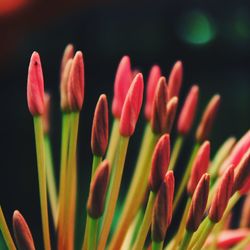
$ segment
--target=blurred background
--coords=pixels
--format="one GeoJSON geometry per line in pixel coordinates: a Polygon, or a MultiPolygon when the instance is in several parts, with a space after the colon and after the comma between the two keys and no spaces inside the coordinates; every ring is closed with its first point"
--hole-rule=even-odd
{"type": "MultiPolygon", "coordinates": [[[[220,93],[222,97],[222,105],[211,137],[213,153],[229,135],[241,136],[250,126],[250,70],[250,5],[248,1],[126,1],[75,0],[71,1],[63,0],[0,0],[0,78],[1,134],[0,146],[1,152],[0,203],[10,226],[13,211],[18,208],[28,221],[38,248],[41,249],[42,239],[34,139],[32,118],[28,111],[26,99],[26,85],[27,71],[30,55],[35,50],[39,51],[42,61],[46,88],[52,95],[53,100],[52,117],[53,126],[51,132],[55,164],[58,174],[61,121],[58,90],[60,61],[64,48],[69,42],[74,44],[75,48],[83,51],[85,60],[86,84],[84,107],[81,116],[79,136],[79,215],[84,211],[84,202],[87,197],[91,161],[90,134],[94,108],[100,94],[107,93],[111,105],[114,78],[117,66],[122,56],[128,54],[131,58],[132,66],[141,70],[146,80],[150,66],[156,63],[160,65],[166,77],[176,60],[182,60],[184,65],[184,83],[181,93],[182,101],[191,85],[198,82],[202,91],[197,121],[205,105],[214,93],[220,93]]],[[[125,192],[132,171],[143,128],[143,118],[142,116],[130,145],[122,187],[122,196],[125,192]]],[[[185,164],[193,140],[191,135],[179,164],[185,164]]],[[[83,220],[79,219],[78,236],[82,235],[83,220]]]]}

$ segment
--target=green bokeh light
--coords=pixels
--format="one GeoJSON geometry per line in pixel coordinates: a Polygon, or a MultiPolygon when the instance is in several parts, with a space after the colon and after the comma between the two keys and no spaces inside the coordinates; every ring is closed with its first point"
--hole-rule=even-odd
{"type": "Polygon", "coordinates": [[[191,44],[198,45],[203,45],[208,43],[214,39],[215,35],[215,28],[212,22],[208,16],[204,13],[200,11],[193,11],[185,14],[182,18],[180,23],[179,34],[184,41],[191,44]]]}

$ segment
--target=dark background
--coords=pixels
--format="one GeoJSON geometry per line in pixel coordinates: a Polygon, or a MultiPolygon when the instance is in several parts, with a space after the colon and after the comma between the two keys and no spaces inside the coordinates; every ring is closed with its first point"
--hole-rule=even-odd
{"type": "MultiPolygon", "coordinates": [[[[133,67],[139,68],[144,74],[146,80],[151,64],[158,63],[167,77],[175,60],[182,60],[184,65],[184,85],[181,92],[182,101],[192,83],[199,83],[201,90],[201,94],[198,118],[212,94],[219,92],[222,96],[222,105],[211,137],[212,143],[212,153],[230,135],[240,136],[249,128],[250,84],[249,61],[250,49],[250,10],[247,1],[190,1],[34,1],[29,3],[28,0],[16,7],[0,5],[0,82],[1,86],[0,97],[1,116],[0,145],[1,153],[0,202],[9,225],[13,211],[18,208],[28,221],[38,248],[42,241],[36,162],[32,118],[28,111],[26,99],[26,88],[27,68],[32,51],[37,50],[40,54],[43,66],[46,89],[50,91],[53,98],[52,129],[51,133],[53,146],[55,165],[59,166],[60,130],[60,115],[58,86],[60,61],[65,45],[70,42],[84,52],[86,78],[84,107],[81,116],[79,138],[79,194],[80,200],[79,211],[83,211],[84,201],[87,197],[87,188],[91,166],[90,135],[93,112],[100,93],[107,93],[111,105],[115,71],[121,57],[126,54],[130,56],[133,67]]],[[[141,117],[135,136],[130,145],[122,191],[124,195],[130,177],[139,144],[138,142],[143,130],[143,117],[141,117]]],[[[192,142],[192,136],[190,136],[179,165],[186,163],[192,142]]]]}

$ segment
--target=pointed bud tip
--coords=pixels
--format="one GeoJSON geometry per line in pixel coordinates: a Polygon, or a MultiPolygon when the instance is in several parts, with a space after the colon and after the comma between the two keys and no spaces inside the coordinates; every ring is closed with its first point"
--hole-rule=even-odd
{"type": "Polygon", "coordinates": [[[95,111],[94,116],[92,128],[91,146],[93,154],[99,156],[103,156],[105,153],[108,143],[108,130],[109,132],[108,123],[108,104],[106,95],[102,94],[99,98],[95,111]]]}

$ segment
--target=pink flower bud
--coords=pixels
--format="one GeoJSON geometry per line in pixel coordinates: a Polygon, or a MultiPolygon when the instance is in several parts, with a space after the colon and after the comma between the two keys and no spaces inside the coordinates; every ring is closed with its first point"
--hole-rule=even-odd
{"type": "Polygon", "coordinates": [[[73,59],[74,55],[74,46],[72,44],[68,44],[65,48],[62,59],[61,60],[61,65],[60,74],[62,80],[62,76],[67,63],[70,59],[73,59]]]}
{"type": "Polygon", "coordinates": [[[188,134],[192,126],[196,112],[197,108],[199,93],[199,87],[196,85],[194,85],[190,90],[187,96],[179,116],[177,128],[179,133],[184,135],[188,134]]]}
{"type": "Polygon", "coordinates": [[[226,167],[230,164],[237,166],[243,156],[250,147],[250,129],[236,144],[233,149],[229,156],[224,162],[221,168],[220,169],[220,174],[221,174],[225,171],[226,167]]]}
{"type": "Polygon", "coordinates": [[[160,187],[159,191],[156,198],[153,210],[152,221],[152,228],[151,226],[152,234],[152,240],[158,242],[160,242],[164,240],[166,233],[167,229],[169,226],[171,222],[172,218],[172,212],[173,214],[172,208],[174,192],[174,187],[175,183],[174,176],[172,171],[168,171],[165,176],[164,180],[160,187]]]}
{"type": "Polygon", "coordinates": [[[156,145],[152,158],[152,163],[151,172],[149,178],[149,184],[151,191],[156,192],[157,192],[161,184],[168,169],[170,158],[170,139],[169,134],[166,134],[161,136],[161,137],[156,145]]]}
{"type": "Polygon", "coordinates": [[[174,65],[171,71],[168,82],[169,98],[170,99],[173,97],[178,97],[182,83],[183,79],[183,66],[181,61],[177,61],[174,65]]]}
{"type": "Polygon", "coordinates": [[[144,83],[143,82],[143,77],[141,73],[139,73],[134,79],[130,87],[125,100],[122,111],[120,122],[120,134],[125,137],[127,137],[131,136],[134,132],[135,128],[138,118],[142,104],[143,94],[144,83]]]}
{"type": "Polygon", "coordinates": [[[164,131],[166,123],[167,115],[167,86],[165,77],[161,77],[158,82],[156,89],[152,108],[151,119],[151,125],[152,131],[156,134],[162,134],[164,131]]]}
{"type": "Polygon", "coordinates": [[[32,56],[31,57],[28,71],[27,88],[27,97],[28,105],[30,113],[34,116],[38,115],[42,115],[44,111],[44,82],[42,68],[39,54],[37,52],[33,52],[32,56]]]}
{"type": "Polygon", "coordinates": [[[91,145],[92,151],[93,154],[99,156],[103,156],[105,153],[107,147],[108,141],[108,130],[109,132],[108,125],[108,106],[107,99],[106,95],[102,94],[100,97],[96,106],[93,122],[92,129],[91,145]]]}
{"type": "Polygon", "coordinates": [[[216,116],[220,103],[221,98],[220,97],[219,95],[214,95],[208,104],[204,112],[196,133],[196,139],[198,142],[202,142],[207,139],[208,139],[210,133],[216,116]]]}
{"type": "Polygon", "coordinates": [[[209,165],[210,159],[210,143],[209,141],[205,141],[201,146],[198,151],[195,157],[192,168],[191,173],[187,187],[187,191],[190,196],[192,196],[200,179],[205,172],[206,174],[209,165]]]}
{"type": "Polygon", "coordinates": [[[121,117],[123,107],[126,96],[131,84],[132,80],[132,73],[131,68],[130,59],[128,56],[124,56],[121,60],[118,67],[115,78],[114,89],[114,96],[112,104],[112,112],[114,117],[119,118],[121,117]]]}
{"type": "Polygon", "coordinates": [[[178,106],[178,97],[174,97],[170,99],[167,104],[167,115],[165,129],[164,131],[170,134],[171,131],[173,126],[176,115],[177,108],[178,106]]]}
{"type": "Polygon", "coordinates": [[[146,100],[144,112],[145,117],[148,122],[151,118],[152,111],[154,98],[157,85],[159,80],[161,76],[161,70],[159,66],[158,65],[154,65],[151,69],[149,75],[147,83],[146,96],[146,100]]]}
{"type": "Polygon", "coordinates": [[[195,232],[198,228],[203,218],[207,203],[208,196],[209,192],[209,185],[210,177],[208,174],[204,174],[199,181],[197,186],[192,197],[192,200],[188,215],[188,217],[186,225],[186,229],[191,232],[195,232]]]}
{"type": "Polygon", "coordinates": [[[19,211],[15,210],[13,216],[13,228],[15,239],[18,249],[32,250],[36,250],[35,249],[33,238],[27,223],[19,211]]]}
{"type": "Polygon", "coordinates": [[[232,194],[233,189],[234,177],[234,167],[232,164],[225,172],[221,178],[217,188],[215,196],[213,198],[209,212],[208,217],[209,215],[210,220],[216,223],[220,221],[222,217],[227,206],[229,200],[232,194]]]}
{"type": "Polygon", "coordinates": [[[83,103],[84,99],[84,65],[82,52],[78,51],[75,55],[73,59],[71,68],[70,70],[68,88],[68,98],[70,110],[79,112],[82,108],[83,103]]]}
{"type": "Polygon", "coordinates": [[[98,167],[96,171],[92,181],[91,182],[88,200],[87,203],[87,211],[88,213],[91,217],[96,219],[102,216],[104,208],[105,202],[106,193],[109,179],[109,164],[107,160],[104,160],[98,167]]]}

